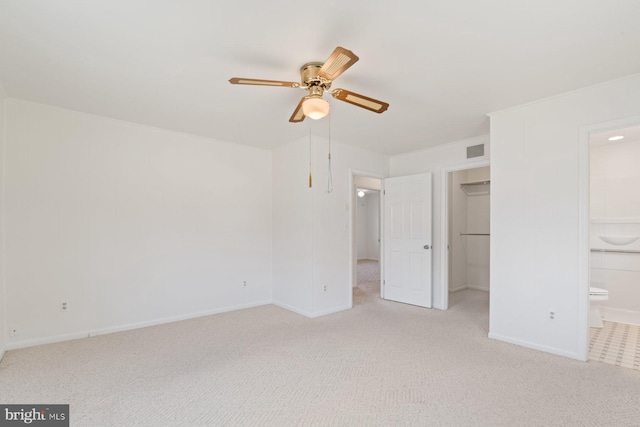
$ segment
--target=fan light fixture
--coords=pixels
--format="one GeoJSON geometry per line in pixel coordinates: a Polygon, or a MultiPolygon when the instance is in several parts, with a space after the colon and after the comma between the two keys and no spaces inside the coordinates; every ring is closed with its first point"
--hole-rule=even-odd
{"type": "Polygon", "coordinates": [[[305,116],[310,118],[316,120],[326,117],[329,113],[330,108],[330,104],[320,96],[311,95],[306,97],[302,105],[302,109],[305,116]]]}
{"type": "Polygon", "coordinates": [[[263,86],[272,86],[302,89],[308,91],[308,95],[301,98],[289,120],[292,123],[300,123],[307,117],[316,120],[324,118],[329,114],[330,106],[328,102],[322,98],[324,92],[329,92],[333,98],[376,113],[382,113],[388,109],[390,104],[340,88],[330,90],[332,83],[344,72],[360,59],[351,51],[338,46],[325,62],[307,62],[300,69],[300,82],[271,80],[233,77],[228,81],[232,84],[263,86]]]}

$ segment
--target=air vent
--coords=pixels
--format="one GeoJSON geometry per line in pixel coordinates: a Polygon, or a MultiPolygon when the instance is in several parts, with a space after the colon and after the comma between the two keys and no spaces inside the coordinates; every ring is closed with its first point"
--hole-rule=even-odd
{"type": "Polygon", "coordinates": [[[480,145],[471,146],[467,147],[467,159],[484,156],[484,144],[478,144],[480,145]]]}

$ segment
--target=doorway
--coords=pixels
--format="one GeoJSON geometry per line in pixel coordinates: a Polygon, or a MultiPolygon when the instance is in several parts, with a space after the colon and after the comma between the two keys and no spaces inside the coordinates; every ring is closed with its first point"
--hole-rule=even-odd
{"type": "Polygon", "coordinates": [[[633,369],[640,370],[640,350],[637,346],[636,337],[640,336],[640,251],[640,192],[636,191],[640,183],[640,173],[637,166],[640,162],[640,125],[592,133],[589,137],[589,291],[589,309],[588,318],[589,330],[588,359],[633,369]]]}
{"type": "Polygon", "coordinates": [[[376,298],[381,298],[381,201],[382,179],[364,176],[354,176],[355,199],[354,226],[354,262],[352,283],[353,291],[353,301],[360,303],[376,298]]]}
{"type": "Polygon", "coordinates": [[[490,285],[490,271],[489,267],[490,253],[490,166],[448,172],[447,182],[448,204],[447,216],[448,226],[447,268],[448,276],[447,292],[449,296],[448,307],[476,313],[478,322],[488,329],[488,312],[490,285]]]}
{"type": "Polygon", "coordinates": [[[380,196],[378,215],[378,231],[379,247],[378,251],[379,279],[376,284],[380,290],[372,293],[376,299],[382,299],[430,308],[432,307],[432,185],[432,173],[424,173],[406,176],[387,178],[350,170],[350,185],[351,193],[350,202],[346,207],[349,212],[350,236],[350,248],[349,263],[351,283],[349,295],[349,306],[354,307],[354,290],[358,287],[357,264],[358,256],[357,243],[358,239],[356,221],[358,189],[376,190],[380,196]]]}

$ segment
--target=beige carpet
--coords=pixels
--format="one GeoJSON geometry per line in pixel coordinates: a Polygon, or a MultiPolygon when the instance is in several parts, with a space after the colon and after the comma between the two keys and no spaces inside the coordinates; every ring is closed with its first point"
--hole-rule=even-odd
{"type": "Polygon", "coordinates": [[[72,426],[144,425],[149,426],[234,426],[375,426],[640,426],[640,372],[604,364],[579,362],[488,339],[488,293],[470,290],[451,294],[451,310],[444,312],[384,301],[371,292],[356,288],[354,309],[315,319],[305,318],[274,306],[266,306],[138,330],[8,352],[0,365],[0,403],[70,403],[72,426]]]}
{"type": "Polygon", "coordinates": [[[357,260],[357,279],[358,283],[356,288],[354,288],[354,297],[353,302],[354,306],[360,304],[370,301],[371,299],[380,298],[380,271],[378,261],[372,260],[357,260]]]}

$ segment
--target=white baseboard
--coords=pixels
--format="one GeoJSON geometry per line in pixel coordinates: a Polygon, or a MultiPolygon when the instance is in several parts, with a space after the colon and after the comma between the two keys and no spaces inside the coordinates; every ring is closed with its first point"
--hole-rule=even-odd
{"type": "Polygon", "coordinates": [[[13,350],[41,345],[50,344],[60,342],[86,338],[90,336],[88,331],[83,331],[74,333],[65,334],[48,337],[19,341],[7,343],[5,349],[8,350],[13,350]]]}
{"type": "Polygon", "coordinates": [[[556,355],[578,360],[582,361],[586,361],[586,358],[582,359],[577,353],[546,346],[522,340],[505,336],[503,335],[490,332],[488,335],[489,338],[513,344],[524,347],[549,353],[556,355]]]}
{"type": "Polygon", "coordinates": [[[640,311],[628,310],[609,307],[605,306],[600,308],[602,315],[603,319],[608,321],[633,325],[640,326],[640,311]]]}
{"type": "Polygon", "coordinates": [[[284,303],[273,301],[272,304],[287,310],[304,316],[310,318],[315,318],[327,315],[346,310],[353,307],[350,305],[341,306],[339,307],[326,310],[313,312],[309,312],[296,308],[284,303]]]}
{"type": "Polygon", "coordinates": [[[296,308],[285,303],[280,302],[276,301],[273,301],[272,304],[279,307],[303,316],[311,318],[312,317],[312,313],[296,308]]]}
{"type": "Polygon", "coordinates": [[[352,308],[352,306],[350,305],[347,305],[343,306],[326,310],[323,311],[313,312],[310,317],[313,318],[319,317],[347,310],[352,308]]]}
{"type": "Polygon", "coordinates": [[[272,300],[267,300],[265,301],[261,301],[220,308],[182,315],[158,319],[150,321],[133,323],[124,325],[105,328],[90,331],[88,336],[96,336],[113,333],[136,329],[185,320],[223,313],[233,311],[271,304],[272,300]]]}
{"type": "Polygon", "coordinates": [[[36,339],[12,342],[6,345],[5,350],[12,350],[40,345],[85,338],[147,327],[189,319],[207,316],[232,311],[271,304],[271,300],[261,301],[220,308],[177,316],[168,317],[144,322],[140,322],[123,325],[80,332],[36,339]]]}

